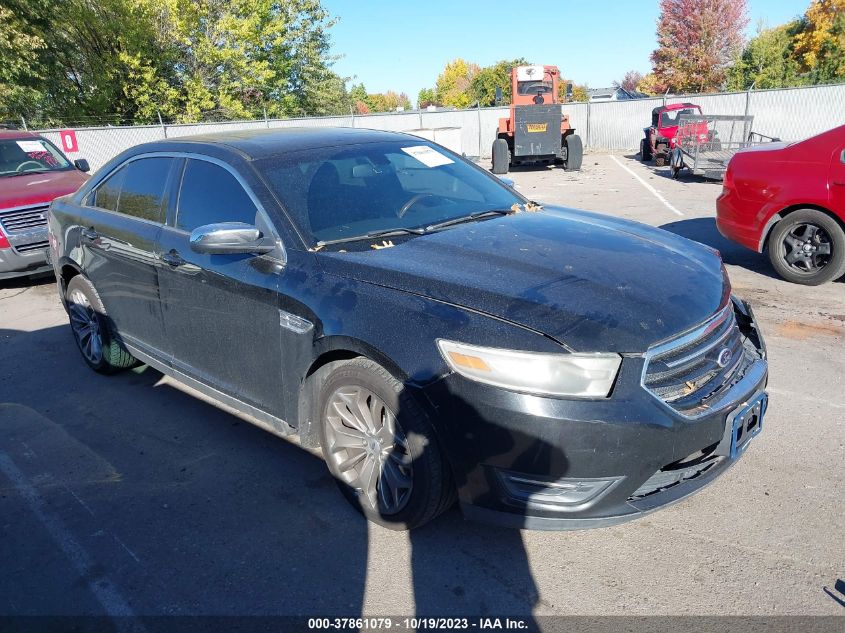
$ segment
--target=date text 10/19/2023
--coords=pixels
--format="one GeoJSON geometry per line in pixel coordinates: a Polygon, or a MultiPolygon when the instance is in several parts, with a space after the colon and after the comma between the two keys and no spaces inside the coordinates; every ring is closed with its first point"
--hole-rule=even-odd
{"type": "Polygon", "coordinates": [[[433,631],[450,630],[528,630],[529,626],[526,620],[519,618],[507,618],[488,617],[466,618],[418,617],[358,617],[344,618],[308,618],[308,630],[375,630],[416,631],[429,630],[433,631]]]}

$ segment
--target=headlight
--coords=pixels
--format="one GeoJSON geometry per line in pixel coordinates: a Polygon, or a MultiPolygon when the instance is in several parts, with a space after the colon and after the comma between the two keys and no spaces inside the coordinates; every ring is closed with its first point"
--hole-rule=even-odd
{"type": "Polygon", "coordinates": [[[452,370],[471,380],[512,390],[546,395],[593,398],[608,397],[621,363],[621,357],[617,354],[607,353],[585,354],[572,353],[568,354],[539,353],[481,347],[440,339],[436,342],[442,355],[452,370]]]}

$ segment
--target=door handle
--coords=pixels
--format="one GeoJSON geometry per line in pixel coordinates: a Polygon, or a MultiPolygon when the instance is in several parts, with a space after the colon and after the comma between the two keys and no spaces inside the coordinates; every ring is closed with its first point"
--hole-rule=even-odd
{"type": "Polygon", "coordinates": [[[96,230],[92,228],[83,228],[81,232],[82,237],[87,240],[92,241],[99,239],[99,235],[96,230]]]}
{"type": "Polygon", "coordinates": [[[839,186],[845,186],[845,181],[833,181],[833,184],[839,186]]]}
{"type": "Polygon", "coordinates": [[[182,265],[186,263],[179,253],[174,250],[167,253],[162,256],[162,261],[169,265],[173,267],[177,267],[182,265]]]}

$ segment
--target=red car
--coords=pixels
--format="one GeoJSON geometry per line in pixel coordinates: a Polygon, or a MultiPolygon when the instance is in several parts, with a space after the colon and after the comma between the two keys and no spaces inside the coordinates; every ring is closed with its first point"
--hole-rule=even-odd
{"type": "Polygon", "coordinates": [[[845,125],[806,140],[792,144],[769,143],[742,150],[731,159],[725,175],[722,192],[717,201],[717,228],[726,238],[761,253],[767,248],[772,265],[785,280],[807,285],[819,285],[845,275],[845,153],[845,125]]]}
{"type": "Polygon", "coordinates": [[[87,179],[88,163],[84,160],[77,160],[73,164],[50,142],[37,134],[14,130],[0,130],[0,280],[51,271],[45,259],[48,245],[47,222],[47,211],[50,203],[53,199],[76,191],[87,179]]]}

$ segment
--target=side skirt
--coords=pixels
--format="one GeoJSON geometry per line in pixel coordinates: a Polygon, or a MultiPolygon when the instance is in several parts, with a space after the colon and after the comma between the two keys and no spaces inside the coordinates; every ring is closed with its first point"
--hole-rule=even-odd
{"type": "Polygon", "coordinates": [[[281,437],[287,437],[296,434],[296,430],[283,420],[214,388],[189,376],[143,351],[136,345],[124,340],[124,346],[135,358],[166,375],[201,393],[206,396],[249,416],[251,423],[269,432],[281,437]]]}

